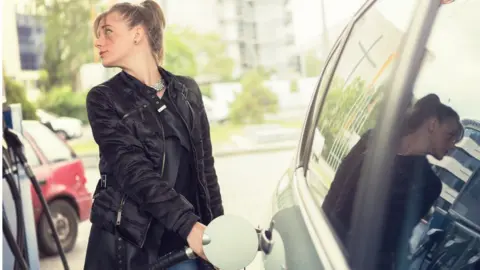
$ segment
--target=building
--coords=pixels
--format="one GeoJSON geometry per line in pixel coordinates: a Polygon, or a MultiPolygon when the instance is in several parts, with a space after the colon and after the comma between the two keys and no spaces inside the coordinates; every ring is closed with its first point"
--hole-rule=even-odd
{"type": "Polygon", "coordinates": [[[42,65],[44,49],[44,39],[45,31],[40,19],[36,16],[32,6],[25,0],[19,0],[17,1],[4,1],[2,12],[2,28],[3,40],[7,40],[10,42],[4,42],[2,52],[2,62],[5,74],[24,84],[27,90],[27,96],[33,100],[38,96],[39,92],[37,86],[37,82],[40,77],[40,70],[42,65]]]}
{"type": "Polygon", "coordinates": [[[162,8],[166,19],[167,25],[177,25],[190,28],[199,33],[205,33],[218,32],[219,26],[215,6],[217,0],[200,0],[202,1],[194,0],[156,0],[162,8]]]}
{"type": "Polygon", "coordinates": [[[228,45],[228,54],[234,59],[237,64],[235,73],[240,74],[247,69],[261,66],[267,69],[276,71],[278,75],[292,74],[292,71],[299,71],[300,67],[299,59],[292,53],[295,49],[295,41],[293,21],[293,13],[291,1],[285,0],[217,0],[217,7],[219,26],[219,33],[224,38],[228,45]]]}

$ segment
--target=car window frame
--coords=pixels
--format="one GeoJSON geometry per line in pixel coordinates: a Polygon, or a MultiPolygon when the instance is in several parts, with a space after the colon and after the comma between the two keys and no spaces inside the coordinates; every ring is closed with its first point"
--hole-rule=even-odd
{"type": "Polygon", "coordinates": [[[304,218],[306,226],[310,234],[320,260],[326,269],[350,269],[343,247],[338,240],[325,215],[318,206],[313,198],[307,182],[308,162],[310,157],[314,134],[311,130],[314,130],[318,121],[322,107],[332,81],[334,73],[337,67],[349,37],[355,24],[363,15],[378,0],[368,0],[364,4],[345,27],[330,52],[325,65],[322,71],[313,96],[309,111],[307,115],[301,136],[300,144],[300,148],[298,152],[298,165],[293,178],[293,186],[295,200],[298,204],[304,218]],[[323,83],[327,79],[327,85],[323,88],[323,83]]]}

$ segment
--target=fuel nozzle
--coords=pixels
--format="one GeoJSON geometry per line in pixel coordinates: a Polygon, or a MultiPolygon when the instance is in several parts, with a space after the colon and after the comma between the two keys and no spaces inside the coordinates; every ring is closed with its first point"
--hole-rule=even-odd
{"type": "Polygon", "coordinates": [[[273,239],[272,239],[275,222],[272,220],[270,223],[269,228],[266,230],[262,230],[259,234],[259,251],[263,251],[265,254],[269,254],[272,250],[274,243],[273,239]]]}

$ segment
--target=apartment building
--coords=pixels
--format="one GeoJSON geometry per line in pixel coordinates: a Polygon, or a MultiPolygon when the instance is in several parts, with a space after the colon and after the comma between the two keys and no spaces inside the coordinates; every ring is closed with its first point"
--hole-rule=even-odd
{"type": "Polygon", "coordinates": [[[247,69],[260,66],[273,70],[280,75],[291,74],[296,71],[300,70],[299,58],[294,54],[295,48],[295,41],[291,0],[216,0],[216,6],[219,25],[219,32],[228,45],[228,53],[234,59],[237,64],[235,73],[240,74],[247,69]]]}
{"type": "Polygon", "coordinates": [[[4,42],[2,48],[2,63],[4,70],[4,74],[24,84],[29,91],[28,95],[30,99],[35,99],[38,95],[37,82],[40,77],[40,69],[43,61],[44,45],[43,38],[44,40],[45,30],[41,23],[39,18],[34,15],[33,6],[26,0],[18,0],[16,1],[4,1],[1,13],[2,19],[2,35],[4,42]]]}

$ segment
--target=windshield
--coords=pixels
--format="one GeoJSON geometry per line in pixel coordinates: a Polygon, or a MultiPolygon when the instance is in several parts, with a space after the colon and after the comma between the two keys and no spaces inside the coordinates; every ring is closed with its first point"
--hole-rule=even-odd
{"type": "Polygon", "coordinates": [[[23,127],[24,131],[29,133],[35,142],[38,147],[45,156],[50,163],[52,163],[71,160],[73,156],[72,152],[69,148],[58,136],[45,126],[39,122],[33,121],[23,121],[23,127]]]}
{"type": "Polygon", "coordinates": [[[58,118],[60,117],[52,113],[44,111],[45,110],[38,109],[36,112],[37,116],[42,120],[53,120],[58,118]]]}

